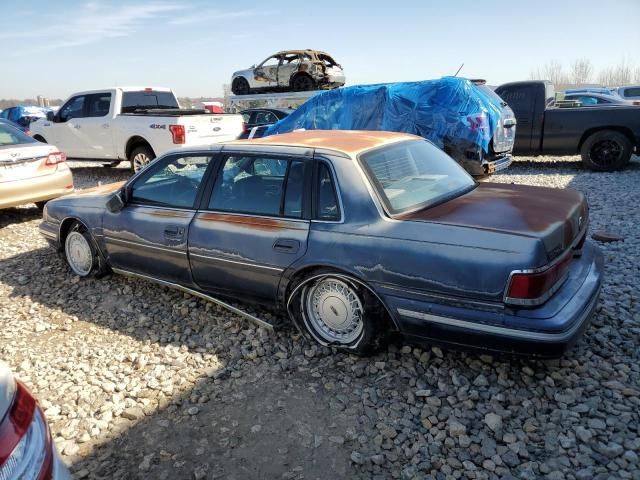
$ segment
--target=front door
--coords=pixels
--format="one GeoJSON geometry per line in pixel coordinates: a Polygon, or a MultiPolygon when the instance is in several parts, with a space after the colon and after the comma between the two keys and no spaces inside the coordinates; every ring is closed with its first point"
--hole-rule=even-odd
{"type": "Polygon", "coordinates": [[[276,55],[267,59],[254,69],[254,83],[253,88],[268,88],[277,86],[278,67],[280,63],[280,56],[276,55]]]}
{"type": "Polygon", "coordinates": [[[306,253],[309,222],[305,208],[310,202],[310,192],[303,188],[306,176],[311,174],[310,162],[303,157],[260,155],[239,153],[225,155],[212,192],[204,208],[197,213],[189,231],[189,254],[194,281],[203,289],[236,297],[271,301],[275,300],[279,282],[284,270],[306,253]]]}
{"type": "Polygon", "coordinates": [[[75,120],[78,135],[81,142],[82,158],[88,158],[104,160],[115,159],[115,151],[109,119],[112,95],[109,92],[87,95],[85,102],[85,117],[75,120]]]}
{"type": "Polygon", "coordinates": [[[85,105],[86,95],[81,95],[70,98],[60,109],[56,116],[56,121],[51,123],[51,128],[53,135],[49,137],[45,137],[48,142],[54,144],[70,158],[83,158],[84,148],[84,142],[80,135],[80,126],[77,121],[81,121],[85,114],[85,105]]]}
{"type": "Polygon", "coordinates": [[[195,206],[199,198],[203,178],[211,160],[211,156],[189,156],[173,155],[165,158],[145,171],[128,186],[129,196],[127,204],[120,212],[112,213],[107,211],[104,216],[103,225],[104,240],[111,265],[116,268],[184,285],[192,285],[187,254],[187,245],[189,226],[195,214],[195,206]]]}

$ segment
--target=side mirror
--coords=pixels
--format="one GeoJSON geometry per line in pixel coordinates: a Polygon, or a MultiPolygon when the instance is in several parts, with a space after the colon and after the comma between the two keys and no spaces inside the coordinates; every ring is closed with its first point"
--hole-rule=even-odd
{"type": "Polygon", "coordinates": [[[51,111],[49,111],[46,116],[47,120],[53,122],[55,122],[55,113],[51,111]]]}
{"type": "Polygon", "coordinates": [[[106,207],[108,211],[112,213],[116,213],[122,210],[126,204],[124,197],[124,191],[120,190],[111,196],[107,202],[106,207]]]}

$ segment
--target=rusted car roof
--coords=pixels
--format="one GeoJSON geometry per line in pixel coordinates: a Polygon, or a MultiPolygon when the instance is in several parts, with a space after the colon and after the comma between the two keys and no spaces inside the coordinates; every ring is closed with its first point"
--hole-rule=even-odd
{"type": "Polygon", "coordinates": [[[414,135],[394,132],[378,131],[351,131],[329,130],[305,130],[248,140],[236,140],[226,143],[233,145],[265,145],[298,146],[314,148],[322,148],[339,151],[351,155],[355,155],[368,149],[410,139],[424,140],[422,138],[414,135]]]}

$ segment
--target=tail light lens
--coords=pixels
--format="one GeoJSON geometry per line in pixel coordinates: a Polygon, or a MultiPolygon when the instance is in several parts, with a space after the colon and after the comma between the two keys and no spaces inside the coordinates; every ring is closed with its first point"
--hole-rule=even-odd
{"type": "Polygon", "coordinates": [[[49,154],[45,162],[45,164],[51,166],[60,163],[64,162],[66,159],[66,154],[62,152],[54,152],[49,154]]]}
{"type": "Polygon", "coordinates": [[[172,140],[174,144],[184,144],[186,140],[185,127],[182,125],[169,125],[169,129],[172,135],[172,140]]]}
{"type": "Polygon", "coordinates": [[[52,448],[50,434],[44,416],[36,404],[35,400],[24,386],[18,382],[15,397],[9,414],[0,426],[0,480],[22,479],[27,480],[42,480],[50,478],[52,467],[52,448]]]}
{"type": "Polygon", "coordinates": [[[543,304],[558,289],[566,278],[573,256],[573,251],[568,251],[561,257],[550,265],[539,269],[535,269],[527,271],[515,271],[511,273],[504,299],[505,303],[526,306],[533,306],[543,304]]]}

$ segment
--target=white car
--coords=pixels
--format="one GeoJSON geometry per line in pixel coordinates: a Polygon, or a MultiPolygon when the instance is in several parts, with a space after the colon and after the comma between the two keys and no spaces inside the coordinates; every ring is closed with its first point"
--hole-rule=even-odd
{"type": "Polygon", "coordinates": [[[62,461],[52,441],[51,435],[44,414],[34,398],[24,385],[15,379],[6,365],[0,362],[0,479],[41,480],[71,480],[70,473],[62,461]]]}
{"type": "Polygon", "coordinates": [[[256,92],[265,91],[303,91],[334,88],[345,85],[345,77],[342,67],[327,53],[315,50],[291,50],[279,52],[269,57],[258,65],[254,65],[248,69],[235,72],[232,76],[231,83],[232,92],[236,95],[245,95],[256,92]]]}
{"type": "Polygon", "coordinates": [[[636,104],[640,104],[634,102],[640,102],[640,85],[632,85],[628,86],[617,87],[617,94],[621,97],[626,100],[632,101],[636,104]]]}
{"type": "Polygon", "coordinates": [[[183,149],[236,139],[244,130],[243,116],[236,114],[212,114],[201,110],[181,109],[174,93],[168,88],[116,87],[108,89],[80,92],[71,96],[56,113],[50,113],[46,119],[33,122],[30,127],[32,136],[39,141],[56,144],[70,159],[102,161],[113,167],[123,160],[130,160],[135,173],[156,157],[170,150],[183,149]]]}

